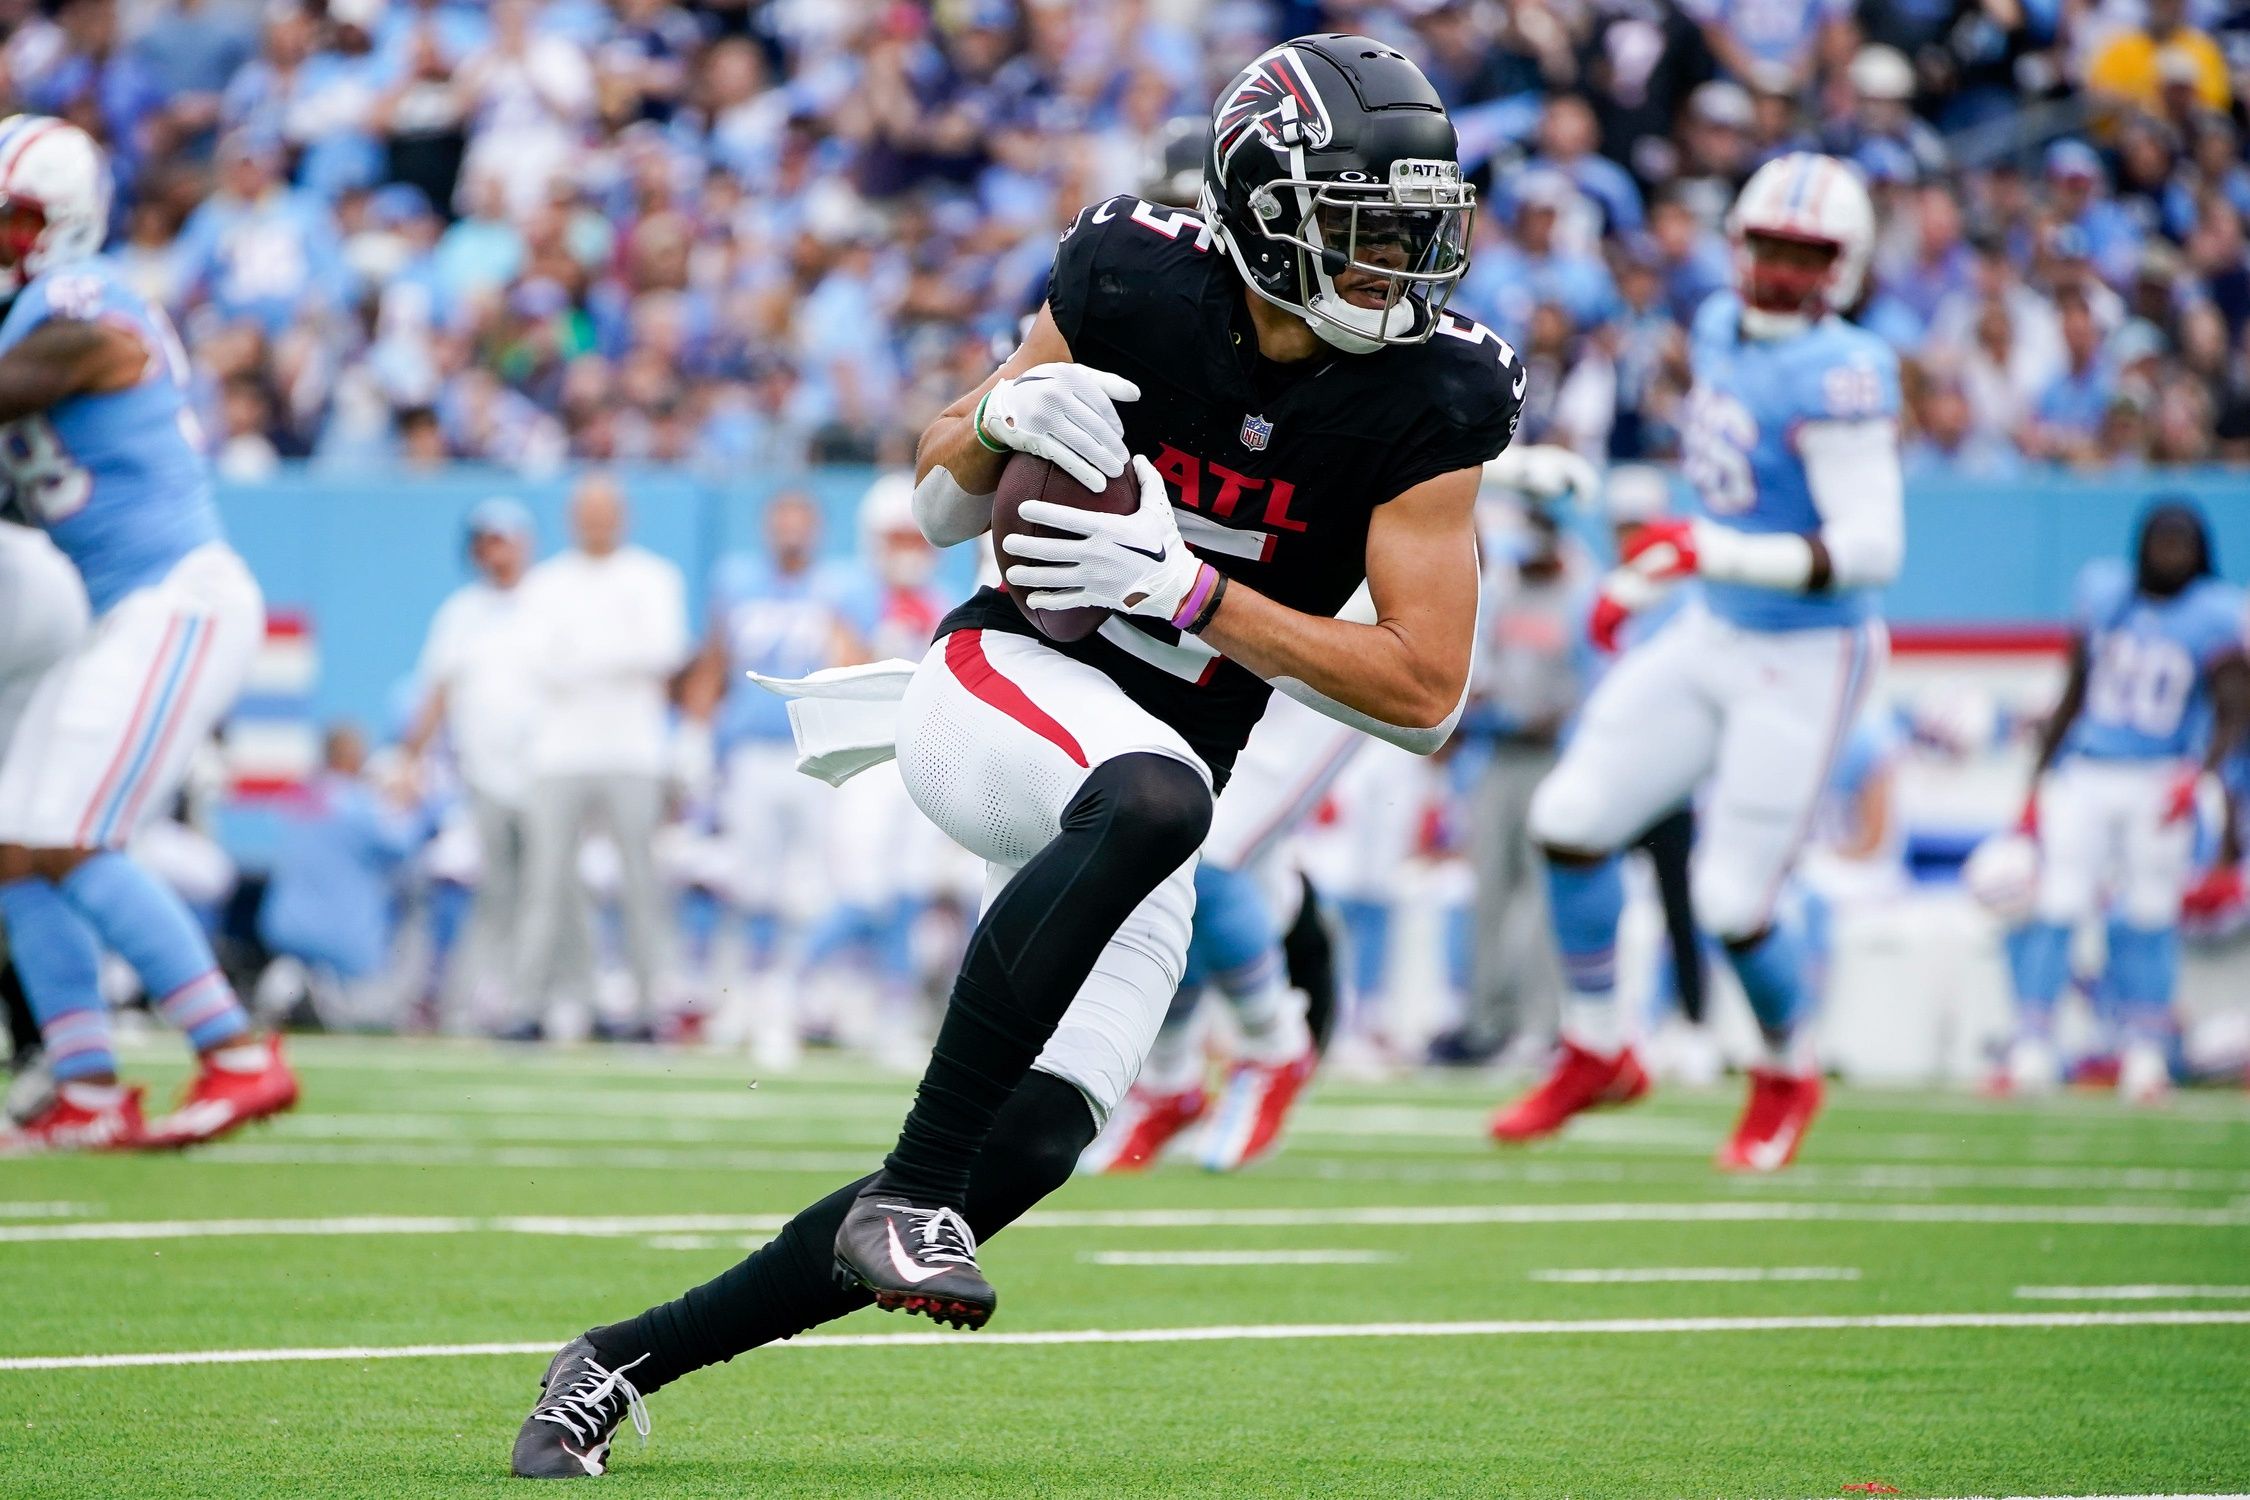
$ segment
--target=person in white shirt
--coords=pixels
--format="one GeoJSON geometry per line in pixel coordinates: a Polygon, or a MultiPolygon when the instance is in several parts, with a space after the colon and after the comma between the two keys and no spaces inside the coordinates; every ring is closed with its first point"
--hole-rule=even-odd
{"type": "MultiPolygon", "coordinates": [[[[419,758],[442,727],[465,797],[479,852],[479,875],[465,956],[456,967],[456,995],[467,999],[472,1013],[490,1021],[511,1012],[506,993],[519,959],[515,942],[522,898],[529,775],[526,765],[530,724],[540,702],[520,630],[521,584],[530,565],[536,539],[530,512],[513,498],[497,497],[478,504],[468,520],[468,553],[479,577],[449,596],[432,619],[418,673],[425,695],[405,746],[419,758]]],[[[582,923],[571,923],[557,938],[582,964],[591,954],[590,938],[582,923]]]]}
{"type": "Polygon", "coordinates": [[[651,851],[664,808],[669,756],[669,682],[691,651],[682,574],[672,562],[626,542],[626,499],[614,478],[598,472],[581,480],[571,499],[570,522],[576,546],[536,566],[526,578],[520,618],[529,679],[537,695],[526,758],[530,775],[525,903],[519,937],[517,1001],[529,1017],[542,1014],[562,974],[559,939],[582,897],[577,861],[581,837],[597,819],[615,842],[618,859],[618,896],[629,963],[644,1023],[653,1015],[667,947],[667,910],[651,851]]]}

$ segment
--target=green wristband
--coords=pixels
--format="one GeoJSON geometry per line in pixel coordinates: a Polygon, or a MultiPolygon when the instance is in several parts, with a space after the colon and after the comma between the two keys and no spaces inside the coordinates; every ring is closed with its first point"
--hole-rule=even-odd
{"type": "Polygon", "coordinates": [[[1011,451],[1007,446],[992,441],[985,431],[983,424],[986,407],[992,393],[988,391],[980,400],[973,414],[972,427],[975,435],[980,444],[990,452],[1002,454],[1011,451]]]}

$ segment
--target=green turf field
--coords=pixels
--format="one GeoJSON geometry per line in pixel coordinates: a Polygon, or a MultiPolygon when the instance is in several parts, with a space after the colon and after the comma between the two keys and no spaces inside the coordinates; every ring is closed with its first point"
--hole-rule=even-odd
{"type": "MultiPolygon", "coordinates": [[[[1735,1095],[1662,1095],[1537,1151],[1500,1155],[1480,1136],[1491,1085],[1452,1078],[1321,1088],[1282,1157],[1231,1180],[1175,1165],[1140,1179],[1079,1181],[988,1249],[1002,1311],[979,1335],[867,1311],[829,1329],[834,1343],[766,1349],[661,1392],[647,1449],[625,1431],[605,1493],[657,1496],[1837,1496],[1871,1484],[1936,1496],[2203,1493],[2250,1490],[2250,1101],[2206,1094],[2138,1115],[2095,1097],[2013,1108],[1942,1096],[1843,1092],[1791,1174],[1744,1182],[1708,1169],[1735,1095]],[[1147,1341],[1017,1335],[1172,1331],[1147,1341]],[[1241,1263],[1247,1252],[1287,1252],[1295,1263],[1241,1263]]],[[[541,1348],[712,1275],[788,1213],[874,1161],[896,1125],[908,1084],[833,1063],[753,1088],[742,1063],[617,1049],[544,1054],[377,1041],[301,1044],[309,1098],[296,1117],[195,1157],[0,1162],[0,1497],[441,1496],[511,1493],[506,1453],[545,1362],[541,1348]],[[179,1355],[253,1349],[294,1354],[195,1366],[179,1355]],[[90,1366],[91,1356],[172,1356],[90,1366]]],[[[169,1056],[138,1060],[137,1072],[170,1086],[169,1056]]]]}

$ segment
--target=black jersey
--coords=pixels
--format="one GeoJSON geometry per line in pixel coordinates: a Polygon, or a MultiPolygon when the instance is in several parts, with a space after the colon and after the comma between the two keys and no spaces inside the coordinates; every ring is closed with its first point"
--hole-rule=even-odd
{"type": "MultiPolygon", "coordinates": [[[[1221,572],[1298,611],[1333,616],[1363,581],[1366,537],[1373,508],[1440,474],[1480,465],[1504,449],[1514,430],[1527,377],[1512,348],[1481,323],[1446,312],[1429,342],[1276,365],[1259,357],[1241,282],[1224,249],[1202,240],[1200,217],[1124,196],[1093,205],[1064,230],[1046,300],[1076,362],[1123,376],[1140,387],[1140,400],[1118,403],[1128,450],[1147,457],[1167,482],[1184,542],[1221,572]]],[[[1157,619],[1119,614],[1080,642],[1049,644],[1111,676],[1134,701],[1177,729],[1222,781],[1265,707],[1271,688],[1252,673],[1157,619]]],[[[1006,593],[987,587],[944,619],[939,634],[970,627],[1038,635],[1006,593]]]]}

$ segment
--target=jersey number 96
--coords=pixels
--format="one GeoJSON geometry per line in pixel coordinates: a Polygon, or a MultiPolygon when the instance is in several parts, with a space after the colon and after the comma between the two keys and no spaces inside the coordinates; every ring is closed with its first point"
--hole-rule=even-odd
{"type": "Polygon", "coordinates": [[[92,477],[88,470],[73,459],[44,415],[29,415],[0,428],[0,465],[28,519],[50,528],[70,518],[87,504],[92,494],[92,477]]]}

